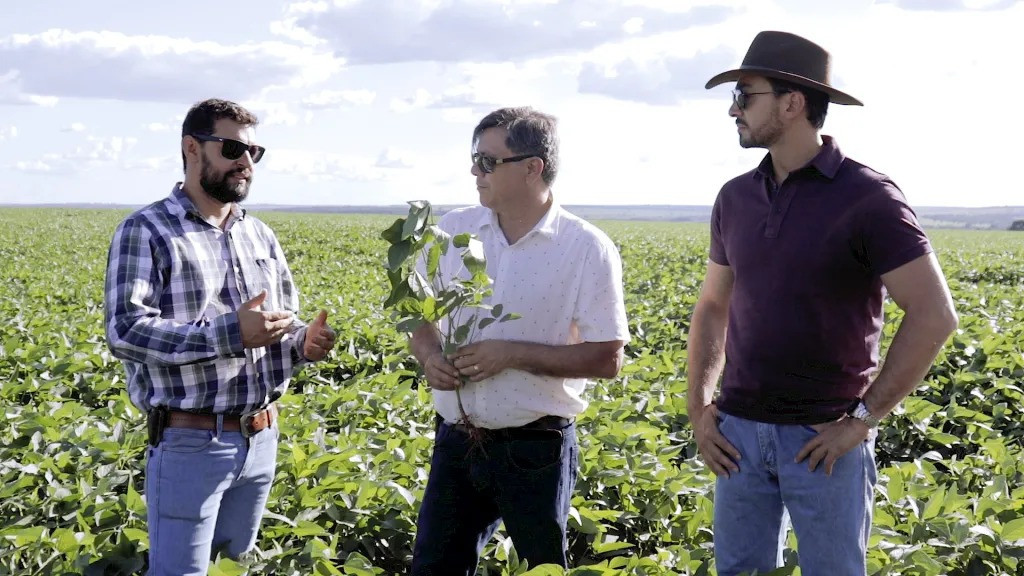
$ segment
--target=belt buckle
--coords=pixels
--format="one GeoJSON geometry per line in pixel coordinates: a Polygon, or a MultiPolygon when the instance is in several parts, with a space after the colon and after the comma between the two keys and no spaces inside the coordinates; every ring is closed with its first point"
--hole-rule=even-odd
{"type": "Polygon", "coordinates": [[[246,413],[239,417],[239,428],[241,433],[244,438],[249,438],[257,432],[250,429],[250,424],[256,415],[266,410],[266,408],[260,408],[246,413]]]}

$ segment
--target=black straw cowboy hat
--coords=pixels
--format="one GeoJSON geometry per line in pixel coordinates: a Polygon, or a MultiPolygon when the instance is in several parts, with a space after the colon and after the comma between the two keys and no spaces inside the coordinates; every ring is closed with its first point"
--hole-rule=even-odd
{"type": "Polygon", "coordinates": [[[828,95],[831,103],[863,106],[861,101],[831,86],[830,82],[831,56],[824,48],[804,38],[787,32],[771,31],[762,31],[754,38],[739,68],[718,74],[707,82],[706,89],[728,82],[736,81],[742,75],[756,75],[784,80],[820,91],[828,95]]]}

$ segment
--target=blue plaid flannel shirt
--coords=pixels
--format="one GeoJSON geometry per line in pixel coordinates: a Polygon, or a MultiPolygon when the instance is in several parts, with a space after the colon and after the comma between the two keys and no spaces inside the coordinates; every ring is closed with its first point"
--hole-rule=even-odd
{"type": "Polygon", "coordinates": [[[109,349],[125,365],[129,392],[133,404],[145,411],[157,406],[212,413],[241,414],[267,405],[283,394],[295,369],[307,362],[301,352],[306,325],[271,346],[244,350],[236,311],[243,303],[266,289],[267,295],[261,310],[288,310],[298,314],[298,296],[283,252],[271,228],[235,205],[224,230],[207,223],[199,214],[179,183],[168,197],[131,214],[116,229],[109,252],[105,286],[105,323],[109,349]]]}

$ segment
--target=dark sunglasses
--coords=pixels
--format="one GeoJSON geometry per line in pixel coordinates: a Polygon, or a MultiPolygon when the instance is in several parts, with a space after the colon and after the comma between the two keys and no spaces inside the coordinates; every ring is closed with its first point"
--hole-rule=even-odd
{"type": "Polygon", "coordinates": [[[528,154],[499,159],[487,156],[481,153],[472,153],[472,163],[483,173],[488,174],[493,173],[497,166],[501,164],[521,161],[527,159],[537,157],[535,154],[528,154]]]}
{"type": "Polygon", "coordinates": [[[731,92],[733,97],[733,101],[739,110],[743,110],[747,108],[750,102],[752,96],[767,94],[774,94],[777,96],[791,92],[790,90],[771,91],[763,92],[744,92],[739,89],[733,89],[731,92]]]}
{"type": "Polygon", "coordinates": [[[249,152],[253,164],[259,163],[266,150],[263,146],[252,145],[236,140],[208,135],[192,134],[191,136],[196,139],[203,142],[218,142],[222,143],[221,154],[225,159],[232,160],[238,160],[245,152],[249,152]]]}

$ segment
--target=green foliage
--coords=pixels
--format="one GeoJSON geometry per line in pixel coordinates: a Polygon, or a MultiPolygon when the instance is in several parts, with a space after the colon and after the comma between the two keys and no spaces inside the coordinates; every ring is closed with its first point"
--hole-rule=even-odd
{"type": "Polygon", "coordinates": [[[487,274],[483,244],[469,233],[459,234],[453,237],[433,224],[431,216],[432,208],[428,201],[411,201],[408,217],[397,219],[379,235],[390,244],[386,268],[391,291],[383,305],[393,310],[392,317],[399,331],[410,332],[424,324],[437,324],[446,319],[442,341],[444,354],[452,354],[459,346],[472,341],[475,332],[494,322],[503,322],[518,318],[518,314],[504,313],[500,305],[493,307],[483,301],[491,295],[493,282],[487,274]],[[440,261],[450,248],[461,249],[460,257],[465,273],[448,279],[440,273],[440,261]],[[479,312],[472,312],[466,318],[468,310],[479,310],[485,313],[482,319],[479,312]]]}
{"type": "MultiPolygon", "coordinates": [[[[122,367],[105,348],[102,323],[103,275],[110,236],[124,212],[0,209],[0,266],[6,281],[0,286],[0,478],[0,574],[129,574],[143,569],[147,544],[143,483],[145,437],[142,414],[127,400],[122,367]]],[[[432,445],[432,407],[417,364],[409,356],[405,335],[381,306],[393,288],[381,256],[390,246],[378,237],[391,219],[365,216],[261,214],[280,237],[299,285],[306,320],[319,308],[328,309],[340,343],[326,361],[302,371],[283,400],[278,471],[255,554],[239,562],[217,558],[210,574],[406,574],[432,445]]],[[[1024,575],[1024,314],[1021,289],[1024,248],[1011,232],[933,232],[962,323],[919,389],[883,424],[878,441],[879,479],[869,561],[870,575],[1024,575]]],[[[685,408],[686,333],[706,262],[707,226],[678,224],[600,223],[621,249],[632,337],[621,378],[598,382],[587,393],[593,402],[579,420],[581,469],[570,520],[572,575],[714,575],[711,541],[713,478],[697,459],[685,408]]],[[[525,566],[502,531],[485,549],[481,574],[562,574],[561,569],[525,566]]],[[[889,303],[886,342],[900,313],[889,303]]],[[[779,574],[797,574],[792,554],[779,574]]]]}

